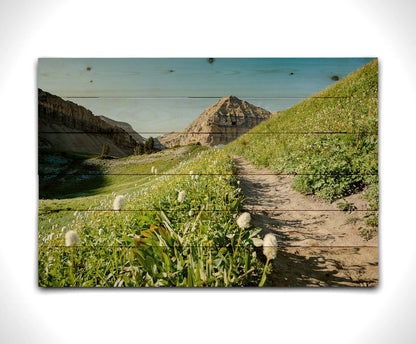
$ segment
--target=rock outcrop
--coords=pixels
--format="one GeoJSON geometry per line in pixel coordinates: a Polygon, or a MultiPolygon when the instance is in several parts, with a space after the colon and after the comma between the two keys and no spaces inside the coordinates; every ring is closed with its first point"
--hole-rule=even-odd
{"type": "Polygon", "coordinates": [[[89,110],[81,106],[39,89],[38,90],[38,118],[39,148],[52,148],[60,150],[96,154],[100,154],[104,143],[108,144],[110,149],[110,155],[122,157],[133,154],[135,148],[138,144],[143,142],[143,138],[139,135],[126,123],[120,126],[117,121],[109,119],[105,120],[95,115],[89,110]]]}
{"type": "Polygon", "coordinates": [[[122,128],[125,131],[138,142],[142,144],[144,144],[145,140],[140,134],[135,131],[129,123],[114,120],[104,116],[98,116],[98,117],[111,125],[122,128]]]}
{"type": "Polygon", "coordinates": [[[239,99],[232,95],[218,101],[209,107],[182,132],[178,133],[172,133],[158,137],[159,142],[167,147],[172,147],[178,145],[185,145],[193,143],[197,143],[208,146],[215,146],[229,143],[259,124],[272,116],[271,112],[239,99]]]}

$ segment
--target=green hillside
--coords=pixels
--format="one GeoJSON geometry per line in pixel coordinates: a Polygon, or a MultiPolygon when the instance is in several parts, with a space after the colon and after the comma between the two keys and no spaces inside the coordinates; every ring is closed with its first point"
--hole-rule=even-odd
{"type": "MultiPolygon", "coordinates": [[[[242,199],[241,191],[238,187],[232,157],[222,149],[197,146],[188,146],[149,155],[129,157],[112,161],[89,160],[89,164],[107,173],[100,184],[90,181],[71,179],[72,188],[61,186],[61,199],[44,199],[39,201],[39,256],[38,267],[39,285],[43,287],[85,287],[196,286],[256,286],[263,282],[262,275],[264,271],[270,272],[270,268],[266,268],[263,261],[254,254],[253,238],[261,229],[242,227],[237,223],[242,199]],[[124,211],[113,211],[113,203],[118,195],[123,195],[125,200],[124,211]],[[77,245],[68,247],[66,237],[69,231],[76,231],[79,237],[77,245]],[[157,173],[150,173],[156,167],[157,173]],[[86,181],[92,189],[86,188],[86,181]]],[[[65,180],[55,182],[65,184],[65,180]]]]}
{"type": "MultiPolygon", "coordinates": [[[[329,202],[365,189],[371,208],[378,209],[378,66],[376,59],[329,88],[274,116],[224,148],[208,148],[195,145],[170,149],[154,154],[106,160],[72,153],[50,152],[39,156],[40,193],[39,208],[38,271],[39,285],[43,287],[224,286],[261,286],[272,269],[255,250],[253,238],[262,231],[239,219],[243,195],[237,181],[233,154],[241,155],[255,165],[264,166],[277,173],[294,173],[293,188],[307,194],[316,194],[329,202]],[[124,196],[125,205],[121,212],[113,202],[120,195],[124,196]],[[67,233],[72,235],[72,241],[68,243],[67,233]]],[[[377,226],[377,216],[369,215],[367,225],[377,226]]]]}
{"type": "Polygon", "coordinates": [[[372,207],[377,208],[378,192],[378,61],[375,59],[330,87],[301,102],[287,110],[280,112],[228,145],[225,150],[243,157],[255,165],[267,167],[277,173],[290,173],[297,174],[292,185],[294,189],[307,194],[315,194],[327,201],[332,201],[359,191],[368,188],[366,193],[372,207]]]}

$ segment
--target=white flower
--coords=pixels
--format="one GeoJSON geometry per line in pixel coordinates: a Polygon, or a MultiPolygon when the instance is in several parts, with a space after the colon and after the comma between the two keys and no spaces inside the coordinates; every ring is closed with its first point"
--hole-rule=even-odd
{"type": "Polygon", "coordinates": [[[125,200],[125,199],[123,195],[118,195],[115,199],[113,203],[113,209],[117,211],[119,211],[123,209],[124,208],[125,200]]]}
{"type": "Polygon", "coordinates": [[[219,180],[221,181],[222,180],[222,176],[219,176],[219,180]]]}
{"type": "Polygon", "coordinates": [[[188,214],[189,216],[193,216],[194,214],[193,210],[190,210],[188,214]]]}
{"type": "Polygon", "coordinates": [[[185,191],[180,191],[178,195],[178,202],[183,202],[185,198],[185,191]]]}
{"type": "Polygon", "coordinates": [[[103,230],[104,229],[100,228],[98,234],[101,236],[103,232],[103,230]]]}
{"type": "Polygon", "coordinates": [[[153,165],[151,168],[151,173],[154,173],[155,167],[153,165]]]}
{"type": "Polygon", "coordinates": [[[255,237],[253,238],[252,239],[254,246],[259,247],[263,246],[264,241],[262,239],[255,237]]]}
{"type": "Polygon", "coordinates": [[[277,254],[277,247],[278,245],[277,240],[275,235],[269,233],[264,237],[263,248],[263,252],[267,259],[271,260],[276,258],[277,254]]]}
{"type": "Polygon", "coordinates": [[[157,174],[157,168],[154,168],[154,174],[157,174]]]}
{"type": "Polygon", "coordinates": [[[74,214],[75,217],[79,215],[79,212],[77,211],[75,211],[74,214]]]}
{"type": "Polygon", "coordinates": [[[69,230],[65,235],[65,243],[67,247],[73,246],[79,244],[80,240],[79,241],[79,237],[76,231],[72,230],[69,230]]]}
{"type": "Polygon", "coordinates": [[[194,179],[197,180],[199,177],[198,173],[197,175],[194,175],[194,179]]]}
{"type": "Polygon", "coordinates": [[[246,213],[241,214],[237,220],[237,224],[240,228],[245,229],[249,227],[250,225],[251,217],[249,213],[248,212],[244,212],[246,213]]]}
{"type": "Polygon", "coordinates": [[[66,225],[65,227],[64,225],[61,230],[62,233],[65,233],[67,229],[66,225]]]}

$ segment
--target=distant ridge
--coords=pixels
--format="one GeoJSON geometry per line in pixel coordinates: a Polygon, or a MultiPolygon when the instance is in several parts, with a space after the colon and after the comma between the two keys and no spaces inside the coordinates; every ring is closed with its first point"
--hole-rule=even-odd
{"type": "Polygon", "coordinates": [[[132,137],[138,142],[142,144],[143,144],[145,140],[140,134],[135,131],[129,123],[114,120],[104,116],[98,116],[99,118],[103,120],[109,124],[120,128],[127,132],[132,137]]]}
{"type": "Polygon", "coordinates": [[[167,147],[172,147],[178,145],[186,145],[192,143],[200,143],[201,145],[214,146],[228,143],[234,140],[254,127],[272,116],[271,112],[251,104],[232,95],[221,99],[216,103],[210,106],[199,115],[183,132],[164,135],[158,137],[159,142],[167,147]]]}

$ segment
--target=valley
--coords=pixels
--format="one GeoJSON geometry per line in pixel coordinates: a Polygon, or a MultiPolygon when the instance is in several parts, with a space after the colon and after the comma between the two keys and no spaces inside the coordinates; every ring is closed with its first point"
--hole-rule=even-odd
{"type": "Polygon", "coordinates": [[[224,97],[204,111],[183,131],[155,137],[155,149],[150,153],[138,152],[137,147],[149,141],[127,123],[97,116],[76,105],[40,91],[39,142],[39,248],[38,263],[39,285],[43,287],[279,287],[306,286],[371,287],[378,286],[378,60],[374,60],[326,89],[284,111],[270,112],[233,96],[224,97]],[[278,243],[269,248],[265,242],[266,235],[272,235],[278,243]],[[77,234],[78,242],[74,244],[66,239],[69,232],[77,234]],[[104,144],[109,145],[110,155],[101,154],[104,144]]]}

